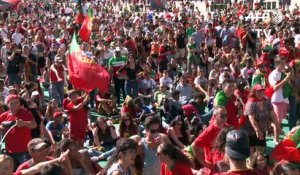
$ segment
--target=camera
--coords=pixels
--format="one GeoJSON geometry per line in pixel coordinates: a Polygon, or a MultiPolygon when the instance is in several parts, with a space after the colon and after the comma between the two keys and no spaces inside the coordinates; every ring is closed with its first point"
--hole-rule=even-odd
{"type": "Polygon", "coordinates": [[[291,72],[292,71],[292,67],[291,67],[287,65],[284,67],[284,72],[287,73],[291,72]]]}

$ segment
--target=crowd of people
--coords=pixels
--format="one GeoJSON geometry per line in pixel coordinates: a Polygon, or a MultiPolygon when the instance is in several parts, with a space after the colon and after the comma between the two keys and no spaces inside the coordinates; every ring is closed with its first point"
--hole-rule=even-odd
{"type": "Polygon", "coordinates": [[[281,20],[275,20],[271,12],[265,12],[262,5],[234,1],[222,9],[202,11],[191,1],[176,2],[168,1],[164,7],[156,11],[146,1],[119,1],[81,0],[76,3],[55,1],[28,0],[19,4],[17,9],[0,11],[0,128],[2,135],[0,161],[0,175],[26,175],[30,174],[53,175],[80,175],[84,174],[113,175],[215,175],[299,175],[299,162],[284,160],[274,163],[266,153],[267,136],[271,137],[275,146],[281,142],[279,135],[285,135],[281,123],[287,121],[289,129],[294,132],[300,129],[300,10],[297,5],[292,9],[284,8],[276,11],[281,20]],[[78,18],[81,11],[85,16],[90,9],[93,13],[89,42],[85,42],[79,37],[80,48],[89,59],[105,68],[111,74],[111,82],[109,92],[102,92],[96,88],[91,93],[74,87],[68,77],[68,64],[69,51],[72,35],[78,33],[82,24],[78,18]],[[256,13],[259,18],[255,19],[246,18],[251,13],[256,13]],[[262,17],[265,13],[269,13],[267,21],[262,17]],[[107,161],[105,166],[101,167],[99,162],[107,161]],[[259,33],[257,29],[266,31],[259,33]]]}

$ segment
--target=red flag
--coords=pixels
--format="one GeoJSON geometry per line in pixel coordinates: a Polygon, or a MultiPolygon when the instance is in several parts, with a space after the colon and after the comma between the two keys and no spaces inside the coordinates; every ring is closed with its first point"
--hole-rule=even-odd
{"type": "Polygon", "coordinates": [[[11,4],[11,5],[13,9],[18,11],[19,9],[19,5],[21,4],[21,0],[3,0],[3,1],[8,3],[11,4]]]}
{"type": "Polygon", "coordinates": [[[83,41],[89,43],[90,38],[92,31],[92,24],[93,16],[91,8],[90,10],[89,8],[88,13],[85,18],[82,25],[80,30],[79,32],[79,36],[82,40],[83,41]]]}
{"type": "Polygon", "coordinates": [[[78,24],[82,24],[84,20],[83,10],[81,0],[78,0],[77,4],[78,12],[76,18],[76,23],[78,24]]]}
{"type": "Polygon", "coordinates": [[[297,128],[296,132],[292,135],[287,137],[274,148],[271,154],[271,159],[273,159],[277,161],[284,160],[286,160],[292,162],[299,163],[300,161],[300,128],[297,128]]]}
{"type": "Polygon", "coordinates": [[[108,72],[106,70],[91,59],[87,57],[85,53],[81,50],[76,40],[76,37],[74,33],[70,48],[70,52],[69,56],[68,63],[69,78],[75,88],[82,89],[90,92],[91,91],[96,88],[97,88],[102,92],[107,92],[109,87],[110,81],[110,76],[108,72]]]}

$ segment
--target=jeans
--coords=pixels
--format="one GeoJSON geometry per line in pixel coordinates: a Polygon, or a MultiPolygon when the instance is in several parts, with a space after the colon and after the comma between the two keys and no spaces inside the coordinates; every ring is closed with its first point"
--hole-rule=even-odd
{"type": "Polygon", "coordinates": [[[289,112],[288,123],[290,131],[293,127],[297,126],[296,125],[296,122],[298,118],[297,113],[297,105],[296,101],[295,96],[289,96],[289,112]]]}
{"type": "Polygon", "coordinates": [[[24,152],[20,153],[8,153],[6,154],[13,158],[14,162],[14,172],[19,166],[20,165],[25,162],[31,158],[30,154],[27,152],[24,152]]]}
{"type": "Polygon", "coordinates": [[[127,80],[125,83],[125,87],[126,95],[127,95],[133,98],[134,99],[138,97],[138,84],[136,79],[132,80],[127,80]]]}
{"type": "Polygon", "coordinates": [[[50,92],[51,98],[54,98],[58,103],[60,107],[61,107],[64,97],[64,82],[51,82],[50,88],[50,92]]]}
{"type": "Polygon", "coordinates": [[[124,89],[125,85],[125,79],[120,79],[116,77],[113,77],[114,84],[115,88],[115,94],[117,98],[117,102],[120,103],[120,90],[122,90],[124,99],[126,97],[125,88],[124,89]]]}
{"type": "Polygon", "coordinates": [[[88,150],[90,157],[98,156],[103,155],[104,158],[106,159],[111,156],[112,156],[112,154],[116,151],[116,147],[114,146],[112,147],[105,147],[106,152],[105,150],[105,152],[101,152],[94,149],[92,149],[88,150]]]}

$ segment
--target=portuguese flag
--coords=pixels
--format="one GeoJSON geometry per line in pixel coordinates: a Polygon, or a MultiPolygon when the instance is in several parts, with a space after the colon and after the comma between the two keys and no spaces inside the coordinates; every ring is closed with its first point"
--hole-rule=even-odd
{"type": "Polygon", "coordinates": [[[96,63],[93,59],[87,57],[85,53],[81,50],[79,45],[78,44],[76,39],[76,35],[74,33],[69,51],[68,68],[69,74],[69,78],[75,88],[85,90],[89,92],[96,88],[97,88],[102,92],[107,92],[109,87],[110,81],[110,76],[108,72],[102,67],[96,63]]]}
{"type": "Polygon", "coordinates": [[[274,148],[271,154],[271,156],[270,158],[277,161],[285,160],[296,163],[300,163],[300,127],[298,127],[293,130],[290,133],[287,137],[274,148]]]}
{"type": "Polygon", "coordinates": [[[93,17],[93,13],[91,9],[90,10],[89,8],[88,13],[85,17],[83,23],[79,32],[79,37],[80,37],[82,41],[89,43],[90,38],[92,31],[92,25],[93,17]]]}
{"type": "Polygon", "coordinates": [[[82,4],[81,0],[78,0],[77,3],[77,8],[78,12],[76,18],[76,23],[78,24],[82,24],[84,20],[84,18],[82,4]]]}
{"type": "Polygon", "coordinates": [[[19,9],[20,3],[21,5],[21,0],[2,0],[5,2],[9,3],[12,7],[13,9],[18,11],[19,9]]]}

